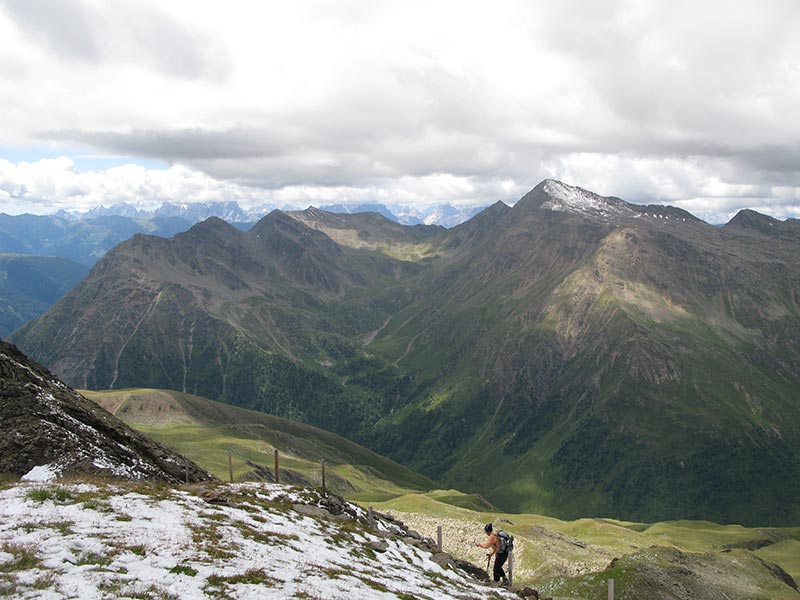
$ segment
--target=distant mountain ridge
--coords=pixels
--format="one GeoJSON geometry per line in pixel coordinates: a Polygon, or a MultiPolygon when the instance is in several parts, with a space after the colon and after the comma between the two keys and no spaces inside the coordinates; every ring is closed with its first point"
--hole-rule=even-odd
{"type": "Polygon", "coordinates": [[[800,523],[800,343],[800,242],[790,222],[754,229],[747,213],[720,229],[673,207],[636,205],[546,179],[511,207],[500,201],[457,227],[401,226],[375,213],[351,215],[320,211],[272,212],[246,233],[213,218],[169,240],[139,235],[112,250],[77,288],[12,339],[76,386],[95,388],[143,386],[177,389],[315,424],[352,438],[431,477],[484,496],[498,506],[571,518],[592,514],[644,521],[690,518],[758,525],[800,523]]]}
{"type": "Polygon", "coordinates": [[[34,256],[15,254],[0,254],[0,337],[4,337],[28,321],[42,314],[65,293],[80,281],[89,271],[88,267],[67,259],[51,257],[34,256]]]}
{"type": "MultiPolygon", "coordinates": [[[[62,257],[90,266],[94,265],[109,249],[139,233],[169,238],[189,229],[192,225],[212,217],[219,218],[243,230],[247,230],[277,206],[265,204],[245,211],[234,201],[213,202],[191,203],[164,202],[158,209],[150,211],[137,208],[131,204],[120,203],[107,207],[99,206],[85,212],[61,210],[52,215],[8,215],[0,212],[0,253],[10,253],[62,257]]],[[[395,222],[411,225],[424,224],[452,227],[476,215],[484,207],[459,207],[444,205],[421,209],[399,206],[388,207],[380,204],[363,204],[359,205],[335,205],[321,208],[329,212],[353,214],[375,212],[395,222]]]]}
{"type": "Polygon", "coordinates": [[[9,253],[66,258],[88,266],[94,265],[108,250],[138,233],[170,237],[189,228],[192,223],[184,219],[172,217],[161,217],[137,220],[127,216],[103,215],[87,220],[74,220],[55,215],[45,216],[25,214],[12,216],[0,212],[0,253],[9,253]]]}
{"type": "MultiPolygon", "coordinates": [[[[254,223],[273,210],[295,211],[300,210],[297,206],[289,205],[263,204],[244,210],[236,201],[218,201],[185,203],[165,201],[158,209],[150,210],[137,208],[129,203],[117,203],[108,207],[99,206],[87,211],[67,211],[62,209],[52,216],[71,221],[90,221],[103,217],[115,216],[135,219],[179,218],[193,224],[211,217],[218,217],[230,223],[254,223]]],[[[425,224],[452,227],[467,220],[485,208],[485,206],[467,206],[448,204],[420,207],[393,204],[389,205],[376,203],[322,205],[318,208],[327,212],[351,214],[370,212],[378,213],[390,220],[407,225],[425,224]]]]}

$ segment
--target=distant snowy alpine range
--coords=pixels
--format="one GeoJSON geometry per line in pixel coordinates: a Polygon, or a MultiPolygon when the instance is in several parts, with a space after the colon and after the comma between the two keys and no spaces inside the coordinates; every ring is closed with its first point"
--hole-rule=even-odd
{"type": "MultiPolygon", "coordinates": [[[[152,210],[141,209],[129,203],[117,203],[108,207],[99,206],[87,211],[58,211],[54,216],[73,221],[84,221],[116,216],[134,219],[179,218],[195,223],[211,217],[217,217],[231,223],[254,223],[273,210],[298,210],[306,207],[290,205],[263,204],[244,210],[236,201],[219,201],[196,203],[183,203],[166,201],[159,208],[152,210]]],[[[404,205],[388,205],[373,203],[355,205],[337,204],[319,206],[327,212],[352,214],[367,212],[375,212],[395,222],[405,225],[438,225],[448,228],[456,226],[482,211],[486,206],[466,206],[450,204],[441,204],[433,206],[419,207],[404,205]]]]}

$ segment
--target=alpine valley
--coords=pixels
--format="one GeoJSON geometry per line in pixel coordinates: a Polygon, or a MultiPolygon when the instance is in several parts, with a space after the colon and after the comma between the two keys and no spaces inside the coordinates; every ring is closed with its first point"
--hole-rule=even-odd
{"type": "Polygon", "coordinates": [[[94,266],[87,278],[43,315],[8,338],[70,385],[97,390],[136,387],[169,388],[305,422],[342,434],[434,479],[482,496],[507,511],[544,513],[566,519],[589,515],[640,521],[699,519],[763,526],[800,524],[800,223],[743,211],[723,227],[715,227],[673,207],[635,205],[546,179],[511,207],[499,202],[457,227],[403,226],[375,213],[335,214],[315,209],[287,213],[275,210],[246,232],[213,217],[170,239],[139,234],[113,248],[94,266]]]}

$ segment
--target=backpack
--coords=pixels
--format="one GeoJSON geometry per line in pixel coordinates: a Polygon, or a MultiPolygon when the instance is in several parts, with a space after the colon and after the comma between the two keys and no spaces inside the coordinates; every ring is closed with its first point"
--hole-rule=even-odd
{"type": "Polygon", "coordinates": [[[499,552],[503,553],[513,551],[514,538],[515,537],[502,530],[498,530],[495,532],[499,541],[499,552]]]}

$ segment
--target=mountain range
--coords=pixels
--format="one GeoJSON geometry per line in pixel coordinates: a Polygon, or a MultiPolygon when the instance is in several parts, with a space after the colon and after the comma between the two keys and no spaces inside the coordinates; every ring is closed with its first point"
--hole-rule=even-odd
{"type": "MultiPolygon", "coordinates": [[[[165,202],[157,210],[149,211],[125,203],[115,204],[109,207],[100,206],[85,212],[61,210],[52,215],[10,215],[0,212],[0,253],[10,253],[62,257],[92,267],[108,250],[138,233],[171,237],[210,217],[220,218],[245,231],[275,207],[264,205],[246,211],[233,201],[198,203],[179,203],[165,202]]],[[[426,208],[376,204],[334,205],[322,208],[329,212],[353,214],[365,212],[376,212],[395,222],[412,225],[425,223],[452,227],[468,219],[481,211],[484,207],[465,207],[442,205],[426,208]]]]}
{"type": "Polygon", "coordinates": [[[213,217],[170,239],[139,234],[109,251],[84,280],[41,317],[11,335],[12,341],[74,386],[98,389],[139,386],[171,388],[303,421],[343,434],[447,484],[478,493],[502,508],[572,518],[589,514],[644,521],[686,518],[764,525],[800,523],[800,297],[800,241],[798,225],[744,210],[722,228],[712,226],[675,207],[636,205],[546,179],[511,207],[499,202],[454,228],[400,225],[375,213],[336,214],[316,209],[271,213],[246,232],[213,217]]]}
{"type": "MultiPolygon", "coordinates": [[[[166,201],[159,208],[152,210],[138,208],[128,203],[117,203],[108,207],[98,206],[87,211],[72,211],[60,210],[53,216],[67,220],[89,221],[104,217],[117,216],[135,219],[181,218],[193,224],[213,216],[231,223],[254,223],[273,210],[280,208],[287,211],[299,209],[295,206],[287,206],[279,207],[273,204],[263,204],[244,210],[236,201],[219,201],[184,203],[166,201]]],[[[362,203],[360,204],[343,204],[321,205],[320,209],[328,212],[352,214],[367,212],[375,212],[393,221],[406,225],[435,224],[451,227],[471,218],[486,206],[474,206],[447,204],[428,206],[413,206],[394,204],[388,205],[377,203],[362,203]]]]}

